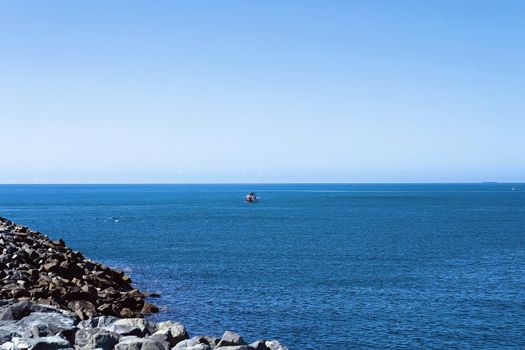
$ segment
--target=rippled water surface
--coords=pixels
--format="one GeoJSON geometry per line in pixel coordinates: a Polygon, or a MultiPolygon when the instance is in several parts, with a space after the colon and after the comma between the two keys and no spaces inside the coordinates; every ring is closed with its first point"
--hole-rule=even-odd
{"type": "Polygon", "coordinates": [[[177,319],[184,323],[193,335],[202,333],[219,335],[226,329],[236,330],[249,340],[260,338],[279,338],[292,349],[407,348],[471,348],[502,349],[525,348],[525,185],[505,184],[407,185],[317,185],[150,185],[0,186],[0,215],[49,234],[53,238],[63,237],[68,245],[83,252],[87,256],[115,267],[126,268],[140,289],[160,292],[162,297],[155,301],[165,309],[156,319],[177,319]],[[248,191],[256,191],[262,200],[255,204],[245,204],[242,199],[248,191]],[[514,185],[522,191],[510,191],[514,185]]]}

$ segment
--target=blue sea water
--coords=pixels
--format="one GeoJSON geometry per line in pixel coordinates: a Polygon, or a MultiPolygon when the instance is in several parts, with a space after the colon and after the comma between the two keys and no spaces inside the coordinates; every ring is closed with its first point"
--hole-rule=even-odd
{"type": "Polygon", "coordinates": [[[525,349],[525,185],[517,185],[522,191],[511,191],[512,184],[334,184],[268,185],[0,185],[0,215],[39,230],[54,238],[63,238],[67,244],[92,259],[125,269],[141,290],[161,292],[161,299],[155,300],[164,310],[153,319],[175,319],[184,323],[192,334],[221,334],[226,328],[237,331],[250,341],[261,338],[278,338],[292,349],[467,349],[525,349]],[[244,194],[255,190],[262,200],[255,204],[243,203],[244,194]]]}

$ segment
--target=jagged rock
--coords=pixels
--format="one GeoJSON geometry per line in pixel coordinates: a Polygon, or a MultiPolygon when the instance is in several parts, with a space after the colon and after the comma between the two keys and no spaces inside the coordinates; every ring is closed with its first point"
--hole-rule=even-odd
{"type": "Polygon", "coordinates": [[[68,303],[68,309],[73,311],[78,317],[82,319],[86,319],[91,318],[97,315],[97,311],[95,305],[89,301],[85,300],[75,300],[68,303]]]}
{"type": "Polygon", "coordinates": [[[131,319],[120,319],[103,328],[112,331],[123,336],[128,336],[128,335],[141,337],[146,336],[152,334],[156,331],[156,325],[151,324],[147,321],[143,319],[139,318],[135,318],[131,319]]]}
{"type": "Polygon", "coordinates": [[[217,347],[218,343],[220,342],[220,338],[209,336],[203,336],[206,340],[209,345],[213,348],[217,347]]]}
{"type": "Polygon", "coordinates": [[[283,346],[279,341],[273,340],[271,341],[266,341],[265,344],[267,349],[270,350],[288,350],[288,348],[283,346]]]}
{"type": "Polygon", "coordinates": [[[16,327],[30,331],[34,337],[43,337],[56,335],[60,333],[65,337],[70,337],[75,333],[76,329],[75,323],[76,319],[72,316],[68,316],[56,313],[50,313],[34,312],[15,323],[16,327]]]}
{"type": "Polygon", "coordinates": [[[264,340],[259,340],[254,342],[250,344],[249,343],[250,347],[251,347],[256,350],[267,350],[267,348],[264,340]]]}
{"type": "Polygon", "coordinates": [[[15,322],[13,321],[0,321],[0,344],[1,344],[12,341],[13,337],[21,337],[23,332],[22,332],[15,326],[15,322]]]}
{"type": "Polygon", "coordinates": [[[170,343],[170,337],[168,334],[164,333],[156,333],[152,335],[148,337],[148,338],[153,340],[158,343],[162,345],[163,348],[168,349],[172,348],[171,344],[170,343]]]}
{"type": "Polygon", "coordinates": [[[125,337],[115,346],[115,350],[167,350],[162,344],[158,342],[153,339],[148,338],[130,337],[125,337]]]}
{"type": "Polygon", "coordinates": [[[28,339],[28,343],[31,349],[32,350],[51,350],[64,349],[68,349],[72,348],[71,344],[66,340],[57,336],[50,336],[48,337],[32,338],[28,339]]]}
{"type": "Polygon", "coordinates": [[[129,318],[131,318],[136,317],[136,313],[134,313],[131,309],[127,308],[123,308],[119,313],[120,317],[129,318]]]}
{"type": "Polygon", "coordinates": [[[79,322],[77,326],[79,329],[94,328],[104,328],[109,326],[119,320],[119,318],[112,316],[101,316],[79,322]]]}
{"type": "Polygon", "coordinates": [[[113,349],[118,342],[119,336],[115,333],[105,331],[107,332],[100,332],[93,335],[90,342],[87,346],[91,349],[96,349],[94,348],[105,350],[109,350],[113,349]]]}
{"type": "Polygon", "coordinates": [[[241,336],[234,332],[230,331],[226,331],[217,345],[217,347],[231,346],[242,345],[246,345],[246,343],[242,338],[241,336]]]}
{"type": "Polygon", "coordinates": [[[89,329],[82,329],[78,331],[75,336],[75,345],[83,349],[94,349],[96,348],[105,350],[109,350],[113,349],[120,339],[120,335],[114,332],[99,328],[91,328],[89,329]]]}
{"type": "Polygon", "coordinates": [[[14,337],[11,339],[12,349],[15,350],[24,349],[28,349],[29,347],[30,346],[28,341],[27,340],[20,337],[14,337]]]}
{"type": "Polygon", "coordinates": [[[174,348],[172,349],[192,349],[195,347],[209,348],[211,348],[209,341],[206,337],[202,336],[196,336],[189,339],[183,340],[176,344],[174,348]]]}
{"type": "Polygon", "coordinates": [[[167,322],[162,322],[157,325],[157,331],[152,336],[163,336],[158,339],[164,339],[169,343],[170,347],[172,347],[184,340],[188,339],[188,334],[185,327],[181,324],[176,322],[166,321],[167,322]]]}
{"type": "Polygon", "coordinates": [[[54,308],[41,305],[36,305],[26,302],[21,303],[7,304],[0,307],[4,316],[7,315],[11,320],[0,321],[0,339],[4,339],[0,344],[10,340],[14,337],[30,338],[31,337],[42,337],[59,335],[65,339],[72,340],[76,329],[75,325],[76,321],[76,317],[60,310],[54,308]]]}
{"type": "Polygon", "coordinates": [[[147,292],[143,294],[147,297],[154,298],[160,298],[160,293],[152,292],[147,292]]]}
{"type": "Polygon", "coordinates": [[[190,350],[212,350],[212,346],[211,348],[210,345],[202,343],[200,343],[192,346],[188,346],[176,347],[172,349],[190,350]]]}
{"type": "Polygon", "coordinates": [[[153,313],[157,313],[159,310],[159,308],[154,305],[150,303],[145,302],[141,310],[141,313],[144,315],[152,314],[153,313]]]}
{"type": "Polygon", "coordinates": [[[33,312],[39,312],[44,313],[48,312],[53,313],[59,313],[63,314],[63,311],[59,310],[55,307],[36,304],[26,301],[18,302],[14,302],[4,301],[3,304],[0,304],[0,320],[19,320],[29,315],[33,312]]]}
{"type": "Polygon", "coordinates": [[[18,347],[15,346],[15,344],[9,341],[3,342],[1,341],[1,337],[0,339],[0,344],[3,344],[1,345],[0,346],[0,350],[18,350],[18,347]]]}

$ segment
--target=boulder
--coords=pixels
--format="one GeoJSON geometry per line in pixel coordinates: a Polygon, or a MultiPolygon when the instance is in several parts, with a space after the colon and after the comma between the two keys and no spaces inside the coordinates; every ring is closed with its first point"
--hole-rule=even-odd
{"type": "Polygon", "coordinates": [[[99,328],[92,328],[88,329],[82,329],[78,331],[75,336],[75,346],[85,349],[94,349],[96,348],[105,350],[109,350],[113,349],[120,339],[120,335],[114,332],[99,328]]]}
{"type": "Polygon", "coordinates": [[[90,342],[92,335],[101,331],[110,332],[106,330],[102,330],[99,328],[87,328],[85,329],[80,329],[76,332],[75,337],[75,343],[74,341],[75,346],[82,348],[86,347],[90,342]]]}
{"type": "Polygon", "coordinates": [[[0,340],[0,350],[16,350],[19,348],[15,346],[15,344],[9,341],[5,342],[1,342],[0,340]]]}
{"type": "Polygon", "coordinates": [[[54,336],[61,332],[64,334],[73,334],[76,330],[75,321],[76,321],[75,317],[62,314],[52,313],[34,312],[27,316],[16,322],[16,326],[22,330],[28,330],[32,332],[32,336],[39,337],[54,336]]]}
{"type": "Polygon", "coordinates": [[[144,315],[148,315],[150,314],[159,312],[159,308],[151,303],[145,302],[141,310],[141,313],[144,315]]]}
{"type": "Polygon", "coordinates": [[[256,350],[267,350],[267,348],[264,340],[259,340],[254,342],[248,345],[252,348],[256,350]]]}
{"type": "Polygon", "coordinates": [[[217,345],[217,347],[231,346],[240,345],[246,345],[246,343],[239,334],[236,333],[231,331],[226,331],[221,338],[221,339],[217,345]]]}
{"type": "Polygon", "coordinates": [[[60,337],[56,336],[49,336],[47,337],[31,338],[27,340],[31,350],[50,350],[65,349],[69,349],[73,346],[66,340],[60,337]]]}
{"type": "Polygon", "coordinates": [[[178,347],[173,348],[173,349],[190,350],[212,350],[212,348],[210,345],[201,343],[200,344],[196,344],[192,346],[188,346],[178,347]]]}
{"type": "Polygon", "coordinates": [[[122,338],[120,342],[115,346],[114,350],[164,350],[168,349],[158,342],[154,339],[146,338],[141,338],[133,336],[131,337],[126,337],[122,338]]]}
{"type": "Polygon", "coordinates": [[[265,344],[267,349],[272,350],[288,350],[288,348],[283,346],[280,342],[276,340],[271,340],[273,341],[266,341],[265,344]]]}
{"type": "Polygon", "coordinates": [[[109,326],[116,322],[119,318],[112,316],[99,316],[101,317],[96,317],[88,319],[89,320],[84,320],[78,323],[77,326],[79,329],[94,328],[104,328],[109,326]]]}
{"type": "Polygon", "coordinates": [[[172,347],[172,345],[170,343],[171,338],[170,337],[167,333],[161,333],[157,332],[147,338],[150,339],[151,339],[160,344],[166,349],[171,349],[172,347]]]}
{"type": "Polygon", "coordinates": [[[0,320],[19,320],[27,316],[33,312],[48,312],[64,314],[64,312],[56,308],[55,307],[37,304],[27,301],[22,301],[20,302],[7,302],[3,305],[0,306],[0,320]]]}
{"type": "Polygon", "coordinates": [[[24,339],[19,337],[15,337],[11,339],[11,343],[14,345],[14,349],[16,350],[23,349],[28,349],[30,345],[26,338],[24,339]]]}
{"type": "Polygon", "coordinates": [[[24,332],[26,331],[22,330],[19,330],[21,329],[16,326],[16,321],[0,321],[0,344],[2,344],[11,341],[13,337],[22,337],[24,332]]]}
{"type": "Polygon", "coordinates": [[[207,343],[213,348],[217,347],[218,343],[220,342],[220,338],[215,337],[211,336],[203,336],[206,340],[207,343]]]}
{"type": "Polygon", "coordinates": [[[174,348],[172,349],[188,349],[197,350],[201,348],[204,350],[205,349],[211,348],[209,341],[205,336],[196,336],[189,339],[183,340],[176,344],[174,348]]]}
{"type": "Polygon", "coordinates": [[[172,347],[184,340],[188,339],[188,334],[185,327],[181,324],[175,322],[168,321],[157,324],[157,331],[153,335],[157,336],[161,339],[165,339],[169,343],[170,347],[172,347]]]}
{"type": "MultiPolygon", "coordinates": [[[[33,312],[18,320],[8,320],[0,321],[0,339],[3,339],[0,344],[9,341],[16,337],[27,338],[38,338],[59,335],[63,338],[71,342],[74,338],[76,318],[69,314],[60,312],[54,309],[42,307],[38,305],[32,305],[31,309],[48,311],[43,313],[42,311],[33,312]]],[[[10,310],[21,310],[21,305],[15,305],[15,308],[10,310]]],[[[27,305],[22,305],[24,310],[26,310],[27,305]]]]}
{"type": "Polygon", "coordinates": [[[94,304],[87,300],[75,300],[70,302],[69,302],[67,306],[69,310],[71,310],[81,319],[88,319],[93,317],[97,315],[97,312],[96,307],[94,304]]]}
{"type": "Polygon", "coordinates": [[[120,319],[103,328],[116,333],[122,336],[129,336],[127,335],[142,337],[150,335],[156,331],[156,325],[152,324],[145,320],[141,318],[131,318],[127,319],[120,319]]]}

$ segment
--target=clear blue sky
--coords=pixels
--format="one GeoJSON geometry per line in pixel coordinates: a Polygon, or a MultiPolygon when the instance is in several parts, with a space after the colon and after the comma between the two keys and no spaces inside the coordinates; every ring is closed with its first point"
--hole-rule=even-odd
{"type": "Polygon", "coordinates": [[[0,77],[1,183],[180,182],[346,182],[521,181],[525,179],[525,1],[276,1],[0,1],[0,77]]]}

